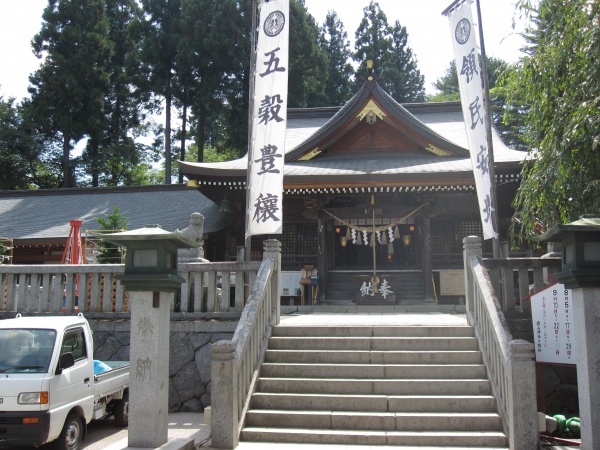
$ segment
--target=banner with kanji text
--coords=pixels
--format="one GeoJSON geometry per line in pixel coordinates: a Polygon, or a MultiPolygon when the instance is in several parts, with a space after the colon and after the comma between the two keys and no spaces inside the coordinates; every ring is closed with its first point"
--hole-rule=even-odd
{"type": "Polygon", "coordinates": [[[287,109],[289,57],[288,49],[289,33],[289,0],[271,0],[262,2],[259,6],[259,26],[257,30],[256,70],[253,102],[251,142],[248,158],[249,184],[246,236],[282,233],[282,207],[285,142],[287,123],[287,109]]]}
{"type": "Polygon", "coordinates": [[[486,97],[483,87],[480,60],[480,51],[477,41],[476,25],[473,20],[470,0],[465,0],[450,9],[448,14],[454,50],[462,107],[475,181],[483,230],[484,239],[491,239],[498,236],[494,226],[493,216],[495,207],[492,192],[493,186],[490,169],[490,150],[488,146],[487,118],[485,105],[486,97]]]}

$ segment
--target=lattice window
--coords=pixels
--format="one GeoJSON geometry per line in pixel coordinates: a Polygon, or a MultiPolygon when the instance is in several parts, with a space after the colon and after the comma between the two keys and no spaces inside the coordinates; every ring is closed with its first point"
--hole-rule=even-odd
{"type": "Polygon", "coordinates": [[[318,251],[318,236],[316,223],[302,223],[298,224],[284,224],[282,235],[271,235],[252,239],[252,260],[260,260],[262,257],[263,241],[267,239],[275,239],[281,241],[282,245],[282,265],[285,267],[291,267],[296,268],[307,262],[316,263],[318,251]]]}

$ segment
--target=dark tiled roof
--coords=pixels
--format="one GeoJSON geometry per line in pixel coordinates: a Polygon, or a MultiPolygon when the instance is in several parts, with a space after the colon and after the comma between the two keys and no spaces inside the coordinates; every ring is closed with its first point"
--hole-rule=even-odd
{"type": "Polygon", "coordinates": [[[190,213],[199,212],[205,216],[204,232],[209,233],[222,229],[235,218],[232,214],[218,213],[218,206],[196,190],[180,185],[169,186],[152,186],[105,188],[60,189],[31,191],[0,191],[0,236],[16,240],[26,240],[67,238],[70,230],[69,220],[83,220],[82,231],[102,228],[95,219],[113,211],[115,207],[119,207],[120,213],[129,220],[128,229],[137,229],[149,224],[159,224],[164,230],[173,231],[187,227],[190,213]]]}

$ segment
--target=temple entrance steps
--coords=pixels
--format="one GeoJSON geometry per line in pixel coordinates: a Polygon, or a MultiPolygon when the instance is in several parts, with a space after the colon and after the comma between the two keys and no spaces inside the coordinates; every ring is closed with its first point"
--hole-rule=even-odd
{"type": "Polygon", "coordinates": [[[494,448],[507,449],[508,443],[501,421],[472,328],[467,326],[280,326],[275,327],[261,369],[256,391],[252,396],[241,434],[241,441],[311,444],[426,446],[494,448]]]}
{"type": "MultiPolygon", "coordinates": [[[[390,273],[398,278],[398,288],[394,288],[396,296],[396,304],[422,304],[425,297],[424,276],[422,271],[418,270],[409,270],[405,271],[381,272],[386,274],[390,273]]],[[[327,281],[328,285],[326,298],[324,303],[335,304],[341,302],[347,302],[355,300],[356,288],[354,282],[354,276],[359,274],[368,275],[370,271],[362,271],[358,272],[348,271],[329,271],[327,281]]]]}

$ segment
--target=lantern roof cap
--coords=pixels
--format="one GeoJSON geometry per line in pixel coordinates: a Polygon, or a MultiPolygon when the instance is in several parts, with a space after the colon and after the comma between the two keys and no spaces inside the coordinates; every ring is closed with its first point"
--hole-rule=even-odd
{"type": "Polygon", "coordinates": [[[536,237],[535,240],[541,242],[556,242],[561,240],[567,233],[576,232],[600,232],[600,219],[599,215],[589,214],[580,216],[579,220],[566,224],[561,224],[557,225],[546,232],[536,237]]]}
{"type": "Polygon", "coordinates": [[[179,248],[196,248],[201,246],[201,243],[191,240],[182,233],[178,231],[174,232],[170,232],[161,228],[159,224],[149,224],[144,227],[137,229],[103,235],[103,239],[108,242],[118,245],[122,245],[126,242],[137,241],[162,240],[163,241],[168,240],[179,248]]]}

